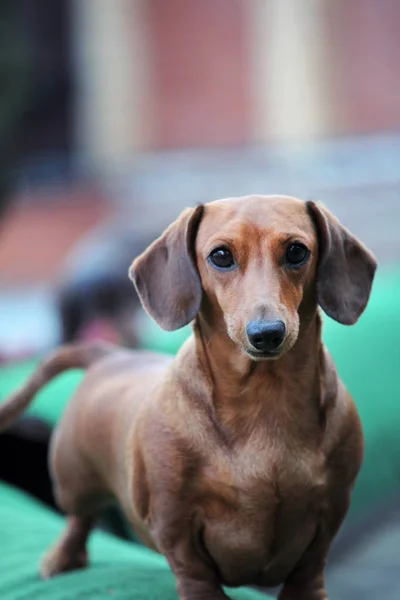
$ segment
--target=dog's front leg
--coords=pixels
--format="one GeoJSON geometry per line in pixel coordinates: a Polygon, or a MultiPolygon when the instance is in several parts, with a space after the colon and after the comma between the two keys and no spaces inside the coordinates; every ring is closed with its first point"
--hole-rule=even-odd
{"type": "Polygon", "coordinates": [[[328,600],[324,579],[324,573],[326,558],[331,542],[339,529],[345,517],[349,507],[350,501],[350,491],[348,490],[333,495],[330,500],[330,506],[320,524],[319,528],[313,541],[293,571],[289,576],[286,581],[279,596],[279,600],[328,600]]]}
{"type": "Polygon", "coordinates": [[[157,523],[152,528],[153,537],[159,549],[165,556],[176,578],[179,600],[227,600],[227,595],[222,591],[221,583],[211,561],[208,561],[206,556],[202,556],[203,552],[199,553],[198,534],[191,519],[181,514],[172,515],[171,511],[163,517],[158,515],[157,523]]]}
{"type": "Polygon", "coordinates": [[[318,573],[314,575],[306,581],[300,582],[293,581],[291,582],[287,582],[284,586],[278,600],[328,600],[327,593],[325,587],[323,571],[323,566],[318,573]]]}
{"type": "MultiPolygon", "coordinates": [[[[175,538],[172,544],[168,544],[168,548],[164,546],[163,552],[176,578],[178,594],[180,600],[227,600],[227,597],[223,591],[217,575],[210,564],[209,564],[198,555],[192,538],[193,532],[189,530],[180,532],[179,538],[175,538]]],[[[182,524],[176,524],[177,529],[182,528],[182,524]]]]}
{"type": "Polygon", "coordinates": [[[324,570],[328,544],[326,542],[322,533],[319,530],[314,540],[294,570],[289,576],[285,582],[280,594],[278,600],[328,600],[324,578],[324,570]]]}
{"type": "MultiPolygon", "coordinates": [[[[196,572],[191,569],[185,568],[181,570],[175,570],[174,568],[176,578],[178,594],[180,600],[229,600],[228,598],[222,589],[220,583],[208,572],[196,569],[197,573],[199,577],[196,576],[196,572]]],[[[172,569],[172,562],[169,560],[171,567],[172,569]]]]}

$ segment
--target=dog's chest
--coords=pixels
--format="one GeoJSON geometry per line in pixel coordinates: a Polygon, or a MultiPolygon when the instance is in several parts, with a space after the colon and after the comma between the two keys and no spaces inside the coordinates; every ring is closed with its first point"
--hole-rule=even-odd
{"type": "Polygon", "coordinates": [[[315,535],[320,509],[324,499],[325,483],[324,460],[316,453],[309,452],[295,453],[274,447],[268,447],[256,453],[242,451],[236,455],[228,458],[217,457],[203,472],[208,493],[202,507],[204,516],[204,541],[208,551],[216,563],[225,582],[234,585],[260,581],[273,585],[280,582],[295,565],[315,535]]]}

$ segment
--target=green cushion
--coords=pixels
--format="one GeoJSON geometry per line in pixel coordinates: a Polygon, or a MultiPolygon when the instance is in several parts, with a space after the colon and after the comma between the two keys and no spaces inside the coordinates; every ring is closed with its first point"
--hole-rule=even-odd
{"type": "Polygon", "coordinates": [[[326,317],[324,327],[324,338],[329,349],[333,356],[341,377],[355,400],[362,420],[366,442],[364,463],[353,495],[351,515],[367,510],[374,504],[383,500],[390,493],[400,488],[400,481],[398,475],[400,471],[400,349],[399,336],[400,328],[400,271],[381,271],[377,276],[368,308],[357,324],[352,327],[341,326],[326,317]]]}
{"type": "MultiPolygon", "coordinates": [[[[400,345],[397,338],[400,327],[400,271],[380,271],[377,276],[368,308],[357,325],[350,327],[340,325],[325,317],[324,323],[324,338],[334,358],[341,376],[356,401],[362,419],[366,440],[366,452],[364,464],[354,493],[351,515],[367,509],[397,487],[398,475],[400,468],[400,440],[399,427],[400,377],[398,372],[400,365],[400,345]]],[[[59,417],[82,376],[80,371],[71,371],[60,376],[51,382],[37,395],[37,399],[30,409],[31,413],[41,416],[54,423],[59,417]]],[[[164,352],[175,353],[190,331],[190,327],[173,333],[164,333],[149,320],[143,335],[147,347],[164,352]]],[[[26,363],[0,368],[0,400],[6,397],[25,380],[36,364],[35,360],[26,363]]]]}
{"type": "MultiPolygon", "coordinates": [[[[53,544],[63,529],[63,519],[27,496],[10,487],[0,484],[0,520],[1,542],[0,565],[0,600],[78,600],[124,599],[135,600],[172,600],[177,598],[174,579],[164,558],[142,547],[120,541],[103,533],[97,532],[92,536],[90,543],[91,566],[87,569],[66,574],[44,582],[38,576],[38,564],[49,546],[53,544]]],[[[252,590],[242,589],[230,592],[231,597],[238,600],[261,600],[264,596],[252,590]]]]}

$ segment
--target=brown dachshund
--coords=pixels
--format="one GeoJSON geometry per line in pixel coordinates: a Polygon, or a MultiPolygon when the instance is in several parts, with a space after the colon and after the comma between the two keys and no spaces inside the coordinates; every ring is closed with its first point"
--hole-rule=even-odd
{"type": "Polygon", "coordinates": [[[68,516],[66,532],[42,564],[44,578],[87,565],[86,542],[100,508],[117,497],[142,542],[164,554],[176,578],[180,600],[221,600],[226,597],[221,586],[282,585],[280,600],[325,600],[324,567],[328,549],[348,510],[351,491],[363,458],[363,436],[355,405],[337,374],[334,364],[321,339],[321,320],[318,305],[336,321],[348,325],[355,323],[367,305],[376,266],[374,256],[321,205],[283,196],[253,196],[217,201],[185,211],[132,265],[130,273],[145,309],[164,330],[176,330],[194,320],[194,332],[175,358],[143,352],[118,351],[110,347],[67,346],[58,350],[0,410],[0,424],[3,429],[31,402],[33,396],[48,380],[67,368],[84,367],[89,370],[52,438],[51,467],[57,501],[68,516]]]}

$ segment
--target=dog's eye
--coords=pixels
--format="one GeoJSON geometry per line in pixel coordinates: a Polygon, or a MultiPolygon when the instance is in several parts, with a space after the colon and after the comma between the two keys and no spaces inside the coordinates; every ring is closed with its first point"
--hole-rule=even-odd
{"type": "Polygon", "coordinates": [[[208,259],[211,264],[215,267],[219,269],[231,269],[235,266],[235,262],[232,254],[230,250],[224,247],[220,247],[213,250],[210,254],[208,259]]]}
{"type": "Polygon", "coordinates": [[[309,256],[309,251],[307,247],[303,244],[297,242],[292,244],[287,248],[286,255],[286,261],[288,265],[293,266],[299,266],[305,263],[309,256]]]}

